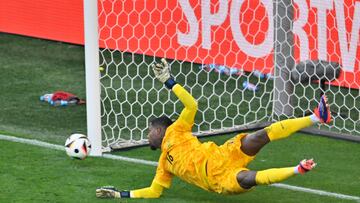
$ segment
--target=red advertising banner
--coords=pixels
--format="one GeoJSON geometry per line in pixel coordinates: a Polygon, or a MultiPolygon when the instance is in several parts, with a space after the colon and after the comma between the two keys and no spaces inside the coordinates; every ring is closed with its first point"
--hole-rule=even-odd
{"type": "Polygon", "coordinates": [[[83,7],[83,0],[33,0],[35,1],[27,0],[0,0],[0,32],[4,32],[24,35],[34,37],[78,44],[84,44],[83,7]]]}
{"type": "MultiPolygon", "coordinates": [[[[186,0],[168,1],[139,1],[129,0],[117,1],[101,0],[100,4],[102,12],[100,14],[100,41],[103,46],[127,51],[183,60],[209,64],[210,63],[222,64],[232,67],[237,67],[249,71],[257,69],[267,73],[273,69],[273,42],[274,38],[273,17],[273,2],[269,0],[213,0],[191,1],[186,0]]],[[[295,38],[295,44],[294,55],[297,62],[308,59],[319,59],[337,62],[343,65],[343,71],[338,80],[332,84],[360,89],[360,45],[359,41],[360,21],[360,1],[350,0],[295,0],[295,17],[293,27],[295,38]]]]}
{"type": "MultiPolygon", "coordinates": [[[[135,0],[98,0],[99,14],[100,46],[119,50],[201,63],[215,63],[244,69],[248,71],[257,69],[266,73],[271,71],[273,66],[273,4],[271,0],[185,0],[169,1],[163,0],[157,1],[135,0]]],[[[296,61],[308,59],[320,59],[342,63],[343,71],[340,78],[333,84],[360,89],[360,0],[294,0],[295,6],[295,17],[293,27],[295,38],[295,46],[294,53],[296,61]]],[[[55,0],[51,1],[43,0],[32,1],[20,0],[16,1],[0,0],[0,31],[68,42],[83,44],[83,27],[82,0],[55,0]]]]}

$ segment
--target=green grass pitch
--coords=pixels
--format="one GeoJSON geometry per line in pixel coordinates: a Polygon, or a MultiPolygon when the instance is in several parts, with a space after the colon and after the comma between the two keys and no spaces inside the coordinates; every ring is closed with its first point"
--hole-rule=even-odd
{"type": "MultiPolygon", "coordinates": [[[[86,106],[55,108],[39,101],[39,95],[58,90],[64,90],[75,93],[81,97],[85,97],[84,52],[83,47],[61,43],[5,34],[0,34],[0,100],[1,104],[0,113],[0,133],[21,137],[40,140],[51,143],[63,145],[67,136],[73,132],[79,132],[86,133],[86,106]]],[[[100,158],[89,158],[83,161],[73,160],[66,156],[65,152],[47,149],[29,145],[0,140],[0,202],[115,202],[113,201],[95,199],[95,188],[104,185],[114,185],[121,189],[131,189],[145,187],[150,184],[155,172],[155,167],[100,158]]],[[[360,177],[357,172],[360,167],[360,144],[300,134],[296,134],[288,139],[272,143],[264,148],[256,159],[249,167],[255,170],[296,165],[300,159],[313,157],[318,163],[317,168],[312,172],[304,176],[298,176],[288,180],[285,184],[293,185],[360,197],[360,177]]],[[[154,200],[122,200],[116,202],[305,202],[352,202],[350,201],[276,188],[263,186],[256,188],[253,192],[232,196],[224,196],[207,192],[185,183],[179,179],[175,179],[170,189],[165,191],[162,198],[154,200]]],[[[148,160],[157,161],[159,151],[154,152],[145,147],[124,151],[117,152],[114,154],[148,160]]],[[[209,137],[201,140],[206,141],[211,140],[220,144],[234,135],[209,137]]]]}
{"type": "MultiPolygon", "coordinates": [[[[40,148],[40,147],[5,141],[0,141],[0,148],[2,152],[0,170],[0,182],[0,202],[109,202],[109,201],[96,199],[94,190],[98,186],[111,184],[123,189],[131,189],[145,187],[150,184],[155,172],[155,167],[101,158],[90,157],[84,160],[71,159],[62,151],[40,148]]],[[[297,176],[285,182],[287,184],[334,192],[356,196],[360,195],[358,189],[360,185],[353,167],[359,167],[359,158],[354,156],[349,158],[347,150],[352,149],[354,154],[359,154],[360,151],[357,144],[337,141],[319,137],[312,137],[298,134],[287,140],[272,143],[264,149],[250,166],[250,168],[259,170],[271,167],[278,167],[294,165],[297,160],[303,157],[315,156],[319,164],[314,171],[304,176],[297,176]],[[339,157],[344,156],[348,159],[333,159],[334,156],[339,157]]],[[[166,190],[160,199],[150,200],[125,200],[120,202],[260,202],[352,202],[345,200],[265,186],[258,187],[253,191],[239,195],[228,196],[220,195],[204,191],[175,178],[170,189],[166,190]]],[[[116,153],[125,156],[155,161],[159,151],[149,153],[147,146],[129,151],[116,153]]],[[[216,138],[217,143],[221,143],[230,136],[216,138]]]]}

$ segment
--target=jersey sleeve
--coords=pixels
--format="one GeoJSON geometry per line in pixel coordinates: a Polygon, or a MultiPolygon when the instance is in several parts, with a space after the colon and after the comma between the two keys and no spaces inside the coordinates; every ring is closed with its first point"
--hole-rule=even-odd
{"type": "Polygon", "coordinates": [[[131,198],[156,198],[160,197],[163,191],[163,187],[155,182],[153,180],[153,182],[150,187],[134,190],[133,189],[130,193],[131,198]]]}
{"type": "Polygon", "coordinates": [[[166,158],[166,153],[162,153],[159,160],[159,164],[157,168],[155,177],[153,181],[154,182],[162,186],[162,187],[169,188],[171,185],[172,178],[173,176],[170,172],[166,170],[165,166],[166,158]]]}
{"type": "Polygon", "coordinates": [[[194,120],[198,107],[197,101],[192,97],[188,91],[184,89],[181,85],[177,84],[172,88],[172,89],[175,94],[183,104],[184,108],[181,113],[176,123],[182,124],[180,125],[186,129],[183,130],[191,130],[192,127],[194,123],[194,120]]]}

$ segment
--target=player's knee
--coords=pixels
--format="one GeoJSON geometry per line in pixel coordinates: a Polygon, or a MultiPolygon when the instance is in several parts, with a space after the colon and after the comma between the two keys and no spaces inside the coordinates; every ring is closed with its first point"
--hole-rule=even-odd
{"type": "Polygon", "coordinates": [[[259,130],[253,133],[251,133],[249,137],[253,140],[253,142],[264,144],[268,143],[270,141],[268,135],[268,133],[266,129],[261,129],[263,130],[259,130]]]}
{"type": "Polygon", "coordinates": [[[267,132],[263,129],[264,130],[259,130],[244,137],[241,141],[241,150],[248,155],[253,156],[258,153],[260,149],[270,141],[267,135],[267,132]]]}
{"type": "Polygon", "coordinates": [[[245,189],[249,189],[254,186],[256,186],[256,171],[240,171],[237,175],[236,177],[238,182],[241,187],[245,189]]]}

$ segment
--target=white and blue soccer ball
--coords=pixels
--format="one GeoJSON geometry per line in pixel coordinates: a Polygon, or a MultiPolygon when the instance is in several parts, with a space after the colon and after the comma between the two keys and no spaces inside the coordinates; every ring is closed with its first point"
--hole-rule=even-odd
{"type": "Polygon", "coordinates": [[[89,154],[91,150],[91,144],[86,135],[81,134],[77,133],[75,133],[69,136],[69,139],[68,137],[65,143],[65,148],[67,155],[73,158],[80,159],[85,159],[89,154]]]}

